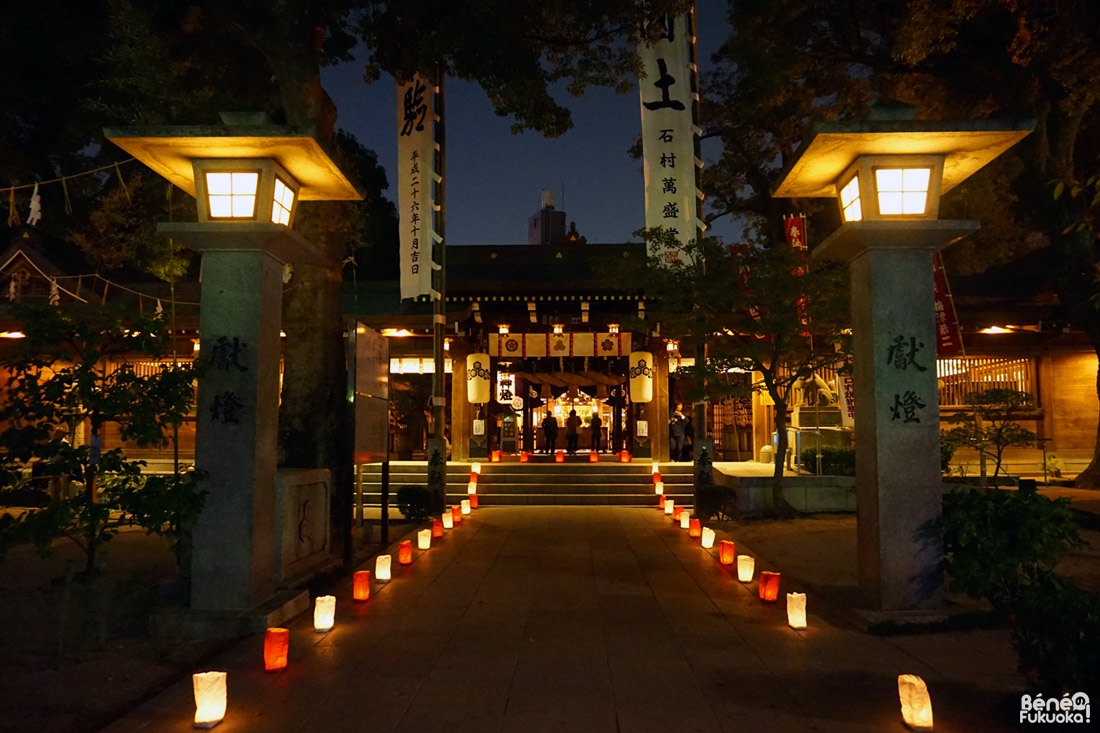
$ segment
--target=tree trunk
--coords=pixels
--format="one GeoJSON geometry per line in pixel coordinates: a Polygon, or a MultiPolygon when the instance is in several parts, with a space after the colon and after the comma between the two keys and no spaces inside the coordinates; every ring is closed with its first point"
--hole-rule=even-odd
{"type": "Polygon", "coordinates": [[[783,518],[793,517],[795,513],[793,507],[786,501],[783,488],[783,479],[786,455],[788,447],[786,411],[788,405],[773,393],[774,409],[774,419],[777,435],[777,444],[774,458],[775,462],[771,493],[773,508],[776,515],[783,518]]]}
{"type": "MultiPolygon", "coordinates": [[[[1089,464],[1084,471],[1079,474],[1074,483],[1075,487],[1080,488],[1095,489],[1100,487],[1100,421],[1098,421],[1096,438],[1094,442],[1093,456],[1089,464]]],[[[1100,395],[1100,365],[1098,365],[1096,381],[1096,386],[1097,394],[1100,395]]]]}

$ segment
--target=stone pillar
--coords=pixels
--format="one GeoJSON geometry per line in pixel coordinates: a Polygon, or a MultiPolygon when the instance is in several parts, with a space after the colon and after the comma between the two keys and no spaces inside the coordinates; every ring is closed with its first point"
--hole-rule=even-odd
{"type": "Polygon", "coordinates": [[[938,524],[943,503],[939,458],[939,423],[932,253],[977,228],[976,222],[922,221],[917,222],[866,222],[845,225],[814,250],[814,257],[844,261],[850,265],[856,423],[860,435],[856,443],[858,569],[861,595],[869,606],[886,611],[930,609],[942,603],[942,537],[938,524]]]}

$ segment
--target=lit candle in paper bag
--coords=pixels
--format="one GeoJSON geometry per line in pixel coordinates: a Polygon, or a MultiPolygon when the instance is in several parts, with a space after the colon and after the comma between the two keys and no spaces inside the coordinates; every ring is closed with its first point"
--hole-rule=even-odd
{"type": "Polygon", "coordinates": [[[904,674],[898,676],[898,688],[902,714],[904,723],[912,730],[925,731],[933,731],[933,720],[932,707],[927,687],[922,678],[916,675],[904,674]]]}
{"type": "Polygon", "coordinates": [[[391,555],[379,555],[376,557],[375,578],[380,582],[388,582],[391,578],[391,555]]]}
{"type": "Polygon", "coordinates": [[[689,522],[689,537],[695,538],[701,536],[702,527],[700,518],[692,518],[689,522]]]}
{"type": "Polygon", "coordinates": [[[356,601],[364,601],[369,600],[370,594],[370,570],[362,570],[354,572],[353,579],[353,599],[356,601]]]}
{"type": "Polygon", "coordinates": [[[334,617],[336,600],[334,596],[328,595],[316,597],[315,601],[314,616],[314,627],[316,633],[324,633],[330,631],[334,625],[334,617]]]}
{"type": "Polygon", "coordinates": [[[204,729],[212,728],[222,721],[225,715],[227,704],[227,695],[226,672],[214,671],[193,674],[193,691],[196,708],[194,719],[194,727],[204,729]]]}
{"type": "Polygon", "coordinates": [[[719,562],[723,565],[732,565],[735,561],[735,542],[727,540],[723,540],[719,542],[719,562]]]}
{"type": "Polygon", "coordinates": [[[806,595],[802,593],[787,593],[787,606],[788,622],[792,629],[803,629],[807,628],[806,610],[806,595]]]}
{"type": "Polygon", "coordinates": [[[431,543],[432,531],[429,529],[424,529],[419,531],[417,535],[418,547],[419,550],[426,550],[430,549],[431,543]]]}
{"type": "Polygon", "coordinates": [[[264,640],[264,657],[265,671],[275,671],[284,670],[288,663],[289,637],[289,629],[272,627],[266,629],[264,640]]]}
{"type": "Polygon", "coordinates": [[[706,527],[703,527],[701,533],[701,544],[703,548],[708,549],[713,547],[715,540],[715,534],[714,530],[706,527]]]}
{"type": "Polygon", "coordinates": [[[399,551],[399,564],[404,565],[412,564],[412,544],[411,540],[403,540],[398,543],[399,551]]]}
{"type": "Polygon", "coordinates": [[[737,560],[738,580],[743,583],[751,582],[754,574],[755,566],[755,562],[753,557],[745,555],[738,555],[737,560]]]}
{"type": "Polygon", "coordinates": [[[767,571],[762,571],[759,575],[759,582],[758,591],[760,599],[767,602],[773,602],[777,600],[780,582],[780,573],[767,571]]]}

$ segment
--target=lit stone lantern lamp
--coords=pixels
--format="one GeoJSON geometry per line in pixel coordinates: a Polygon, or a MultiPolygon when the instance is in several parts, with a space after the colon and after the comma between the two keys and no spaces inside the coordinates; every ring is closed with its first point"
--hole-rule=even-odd
{"type": "Polygon", "coordinates": [[[931,702],[926,684],[922,678],[916,675],[903,674],[898,676],[898,684],[899,696],[903,721],[911,730],[924,731],[933,731],[933,715],[931,702]]]}
{"type": "Polygon", "coordinates": [[[800,630],[807,628],[806,603],[806,595],[803,593],[787,593],[787,607],[788,623],[791,628],[800,630]]]}
{"type": "Polygon", "coordinates": [[[288,663],[289,641],[289,629],[285,628],[271,627],[265,630],[263,658],[266,671],[278,671],[285,670],[288,663]]]}
{"type": "Polygon", "coordinates": [[[370,597],[370,570],[361,570],[355,572],[353,576],[353,599],[356,601],[367,601],[370,597]]]}
{"type": "Polygon", "coordinates": [[[747,583],[751,582],[754,575],[755,567],[755,561],[753,557],[745,555],[737,555],[737,566],[738,580],[742,583],[747,583]]]}
{"type": "Polygon", "coordinates": [[[701,546],[705,549],[712,549],[715,541],[715,533],[713,529],[704,526],[701,531],[701,546]]]}
{"type": "Polygon", "coordinates": [[[334,596],[328,595],[316,597],[314,611],[314,628],[316,633],[325,633],[331,630],[334,625],[334,621],[336,600],[334,596]]]}
{"type": "Polygon", "coordinates": [[[844,224],[813,250],[813,258],[848,263],[850,272],[856,418],[860,439],[856,445],[859,587],[867,603],[883,611],[935,608],[942,601],[942,543],[925,530],[937,524],[941,509],[935,300],[932,257],[936,251],[979,229],[977,221],[938,220],[940,197],[1030,133],[1033,123],[916,121],[914,108],[876,109],[876,119],[818,124],[811,142],[801,148],[773,195],[788,198],[835,198],[844,224]]]}
{"type": "Polygon", "coordinates": [[[227,707],[227,673],[218,670],[193,674],[193,691],[196,708],[193,727],[203,729],[209,729],[221,722],[225,715],[227,707]]]}
{"type": "Polygon", "coordinates": [[[159,232],[202,254],[200,353],[214,356],[214,365],[198,378],[195,464],[205,475],[206,503],[193,529],[191,608],[207,610],[248,610],[266,602],[275,594],[276,527],[274,522],[255,522],[252,518],[276,516],[274,484],[276,472],[281,314],[284,265],[323,263],[323,254],[292,229],[301,201],[361,200],[360,194],[308,132],[265,124],[261,115],[235,113],[224,125],[201,127],[146,127],[105,129],[107,138],[168,181],[196,198],[198,222],[160,223],[159,232]]]}

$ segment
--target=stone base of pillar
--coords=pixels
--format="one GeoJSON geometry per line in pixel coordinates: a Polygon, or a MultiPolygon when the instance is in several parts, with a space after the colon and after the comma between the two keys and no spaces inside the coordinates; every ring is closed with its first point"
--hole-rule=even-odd
{"type": "Polygon", "coordinates": [[[155,612],[150,619],[153,638],[163,641],[174,641],[203,640],[223,638],[239,638],[253,634],[272,626],[284,626],[296,617],[310,608],[310,598],[307,590],[286,590],[278,593],[270,599],[246,611],[195,610],[184,608],[169,609],[155,612]]]}

